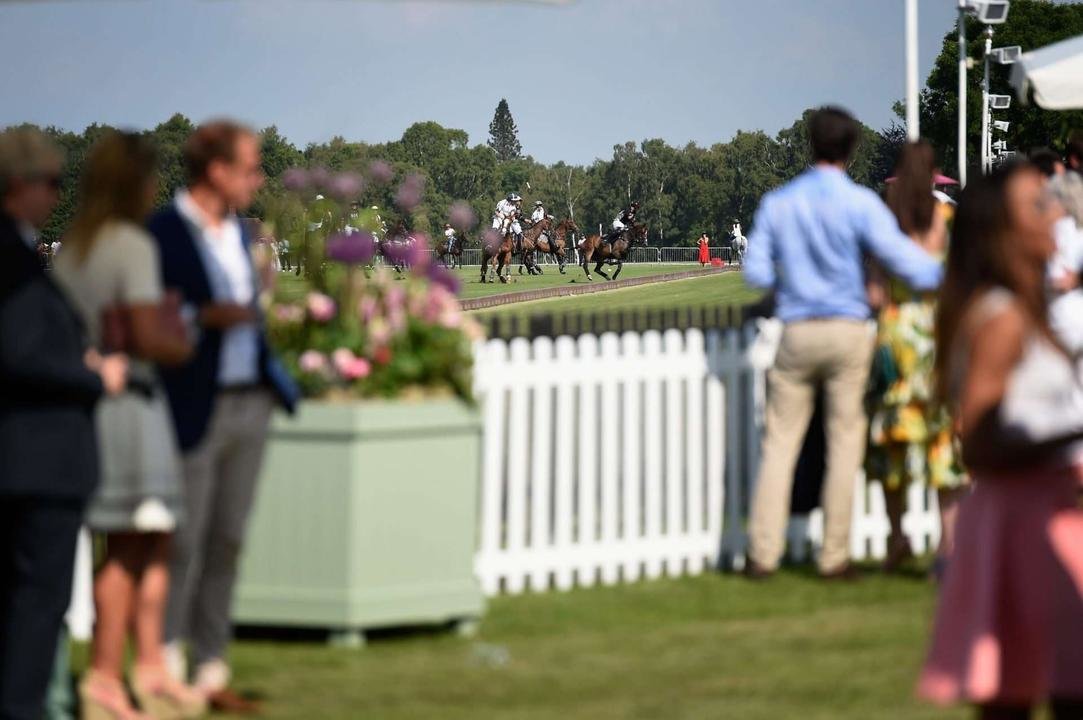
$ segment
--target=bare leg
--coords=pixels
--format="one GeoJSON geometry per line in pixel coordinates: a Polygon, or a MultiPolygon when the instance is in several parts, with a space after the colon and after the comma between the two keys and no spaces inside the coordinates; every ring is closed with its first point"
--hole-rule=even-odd
{"type": "Polygon", "coordinates": [[[137,578],[141,568],[140,536],[132,533],[115,533],[107,535],[104,561],[94,580],[94,594],[96,618],[92,646],[91,666],[95,673],[119,681],[123,675],[124,655],[129,624],[134,603],[137,578]]]}
{"type": "Polygon", "coordinates": [[[953,553],[955,541],[955,528],[959,503],[966,491],[962,487],[952,489],[943,489],[938,492],[938,503],[940,512],[941,528],[941,539],[937,551],[937,557],[946,560],[953,553]]]}
{"type": "Polygon", "coordinates": [[[166,534],[154,534],[144,536],[147,545],[145,565],[135,593],[134,622],[137,664],[161,666],[163,662],[162,651],[163,623],[166,600],[169,588],[169,568],[171,536],[166,534]]]}

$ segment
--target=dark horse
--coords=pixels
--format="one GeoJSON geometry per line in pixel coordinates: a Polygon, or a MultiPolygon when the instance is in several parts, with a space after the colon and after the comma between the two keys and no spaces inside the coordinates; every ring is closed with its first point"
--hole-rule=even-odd
{"type": "Polygon", "coordinates": [[[549,231],[553,222],[547,217],[524,230],[520,250],[520,261],[519,274],[522,274],[524,263],[530,275],[540,275],[542,272],[536,261],[536,250],[540,249],[539,242],[544,235],[549,231]]]}
{"type": "Polygon", "coordinates": [[[637,224],[622,231],[618,238],[611,243],[605,243],[599,235],[591,235],[585,238],[579,245],[580,263],[589,281],[593,280],[588,266],[591,261],[596,262],[595,271],[608,280],[615,280],[621,272],[624,258],[633,247],[646,245],[647,231],[647,226],[637,224]],[[611,278],[602,269],[605,264],[616,264],[616,269],[611,278]]]}
{"type": "Polygon", "coordinates": [[[461,237],[457,237],[454,246],[449,248],[449,242],[446,236],[437,243],[434,249],[435,256],[439,258],[445,267],[451,269],[463,266],[463,252],[466,240],[465,234],[461,237]]]}
{"type": "Polygon", "coordinates": [[[390,232],[386,233],[384,238],[377,240],[377,253],[383,260],[385,264],[390,265],[400,274],[408,267],[408,257],[411,247],[415,241],[403,225],[399,223],[390,232]]]}
{"type": "MultiPolygon", "coordinates": [[[[569,218],[562,221],[550,230],[546,230],[535,242],[536,250],[541,253],[550,255],[556,259],[560,273],[566,274],[566,260],[567,232],[579,233],[579,229],[573,220],[569,218]]],[[[540,275],[542,271],[541,265],[535,260],[534,264],[540,275]]]]}

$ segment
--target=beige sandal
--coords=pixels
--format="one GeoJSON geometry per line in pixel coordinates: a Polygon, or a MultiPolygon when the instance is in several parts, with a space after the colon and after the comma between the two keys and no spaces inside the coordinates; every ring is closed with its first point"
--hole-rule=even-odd
{"type": "Polygon", "coordinates": [[[136,709],[131,703],[123,683],[118,680],[93,671],[88,671],[79,685],[79,694],[81,703],[80,720],[154,720],[151,716],[145,714],[136,709]]]}
{"type": "Polygon", "coordinates": [[[178,681],[172,677],[165,667],[144,667],[134,667],[130,678],[133,691],[140,706],[157,720],[191,720],[202,717],[207,711],[207,703],[205,697],[195,689],[178,681]]]}

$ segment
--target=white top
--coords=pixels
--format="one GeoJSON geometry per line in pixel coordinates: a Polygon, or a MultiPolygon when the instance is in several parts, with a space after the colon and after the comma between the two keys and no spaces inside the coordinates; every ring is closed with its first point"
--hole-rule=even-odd
{"type": "Polygon", "coordinates": [[[544,207],[537,207],[534,211],[532,215],[532,222],[536,223],[540,221],[545,218],[546,214],[544,207]]]}
{"type": "Polygon", "coordinates": [[[500,201],[496,207],[496,213],[501,216],[509,216],[517,211],[517,205],[513,202],[509,201],[505,198],[500,201]]]}
{"type": "Polygon", "coordinates": [[[446,237],[450,239],[454,237],[456,233],[454,229],[453,228],[449,228],[444,231],[445,237],[446,237]]]}
{"type": "MultiPolygon", "coordinates": [[[[233,214],[228,215],[217,227],[212,227],[201,209],[195,204],[187,190],[177,192],[175,203],[178,211],[192,229],[209,281],[213,297],[218,302],[252,306],[256,297],[256,280],[250,258],[244,246],[239,219],[233,214]]],[[[235,326],[223,332],[218,381],[222,387],[252,384],[259,381],[259,359],[258,328],[254,323],[235,326]]]]}

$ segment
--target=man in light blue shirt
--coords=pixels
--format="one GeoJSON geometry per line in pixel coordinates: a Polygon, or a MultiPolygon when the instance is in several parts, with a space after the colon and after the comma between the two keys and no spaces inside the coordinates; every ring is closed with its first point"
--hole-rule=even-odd
{"type": "Polygon", "coordinates": [[[899,230],[898,222],[874,192],[851,181],[845,170],[859,139],[859,125],[846,111],[825,107],[812,115],[808,125],[815,166],[761,200],[743,267],[747,283],[775,292],[777,314],[785,325],[775,365],[769,376],[769,394],[762,460],[749,522],[751,577],[764,577],[776,570],[783,551],[794,469],[813,410],[817,387],[824,387],[827,458],[823,495],[824,537],[818,567],[825,578],[850,577],[849,546],[852,495],[864,452],[867,423],[862,402],[875,340],[866,322],[870,315],[864,275],[864,257],[867,253],[918,290],[934,290],[941,280],[941,265],[899,230]]]}

